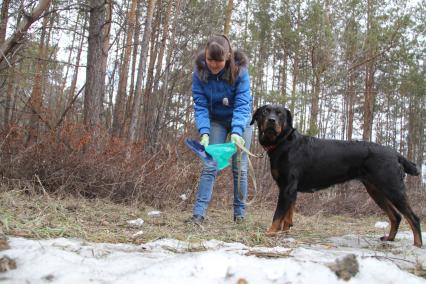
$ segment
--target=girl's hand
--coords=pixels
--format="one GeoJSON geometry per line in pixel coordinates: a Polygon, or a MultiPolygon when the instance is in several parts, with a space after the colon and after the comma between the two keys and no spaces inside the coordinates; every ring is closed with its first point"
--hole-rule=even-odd
{"type": "Polygon", "coordinates": [[[232,134],[231,135],[231,142],[234,142],[235,144],[244,146],[245,145],[245,141],[244,140],[240,135],[234,133],[232,134]]]}
{"type": "Polygon", "coordinates": [[[204,146],[205,147],[207,147],[209,144],[209,136],[208,134],[204,134],[202,136],[201,135],[200,144],[204,146]]]}

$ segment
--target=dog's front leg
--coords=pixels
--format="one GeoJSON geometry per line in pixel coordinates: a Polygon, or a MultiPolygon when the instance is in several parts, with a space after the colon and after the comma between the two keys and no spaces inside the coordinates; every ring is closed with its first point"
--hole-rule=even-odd
{"type": "Polygon", "coordinates": [[[284,231],[288,231],[293,225],[293,216],[295,208],[296,201],[294,201],[294,202],[290,204],[290,208],[281,220],[281,230],[284,231]]]}
{"type": "Polygon", "coordinates": [[[295,179],[286,186],[279,186],[280,188],[277,206],[274,214],[273,221],[271,227],[267,230],[266,235],[269,236],[274,236],[280,231],[288,229],[290,224],[285,228],[284,226],[288,220],[291,215],[292,218],[292,212],[294,205],[296,201],[297,193],[297,180],[295,179]]]}

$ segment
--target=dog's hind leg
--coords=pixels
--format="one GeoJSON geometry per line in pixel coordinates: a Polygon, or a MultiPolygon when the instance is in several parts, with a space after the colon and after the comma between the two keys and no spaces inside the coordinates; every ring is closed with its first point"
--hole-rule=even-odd
{"type": "Polygon", "coordinates": [[[295,201],[290,204],[290,207],[286,214],[285,214],[281,220],[281,224],[280,226],[282,231],[288,231],[293,225],[293,217],[296,201],[295,201]]]}
{"type": "Polygon", "coordinates": [[[409,204],[407,197],[405,193],[405,188],[401,191],[393,192],[388,198],[396,208],[405,218],[409,224],[413,232],[414,241],[414,245],[418,247],[422,247],[422,238],[420,224],[420,219],[415,214],[412,210],[409,204]]]}
{"type": "Polygon", "coordinates": [[[391,202],[385,197],[383,193],[379,190],[372,184],[368,182],[364,181],[365,186],[369,195],[375,202],[387,215],[390,221],[391,225],[390,231],[388,236],[384,236],[379,239],[385,241],[394,241],[396,234],[398,230],[401,219],[401,215],[397,212],[391,202]]]}
{"type": "Polygon", "coordinates": [[[418,247],[422,247],[422,239],[419,218],[414,213],[408,202],[405,185],[403,180],[404,176],[404,171],[399,163],[395,163],[395,159],[384,156],[381,156],[381,159],[371,159],[370,164],[365,167],[367,173],[366,177],[366,181],[371,184],[374,185],[378,192],[384,196],[393,206],[387,206],[398,210],[404,217],[410,226],[413,233],[414,245],[418,247]]]}

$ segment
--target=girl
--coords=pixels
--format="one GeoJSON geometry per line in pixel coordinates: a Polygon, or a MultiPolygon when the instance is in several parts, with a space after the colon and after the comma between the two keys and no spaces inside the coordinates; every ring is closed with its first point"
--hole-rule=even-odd
{"type": "MultiPolygon", "coordinates": [[[[249,149],[251,141],[252,129],[249,124],[252,110],[252,100],[250,88],[250,82],[247,65],[247,57],[241,51],[233,51],[229,39],[224,35],[214,35],[209,38],[204,50],[196,57],[196,67],[193,73],[192,90],[194,105],[196,126],[200,135],[200,143],[203,145],[224,143],[228,134],[231,134],[231,141],[245,145],[249,149]]],[[[211,199],[214,182],[218,171],[214,162],[205,162],[202,171],[192,217],[190,221],[199,225],[203,222],[207,208],[211,199]]],[[[247,193],[247,156],[245,152],[241,157],[240,188],[238,190],[238,167],[236,154],[232,159],[232,168],[234,184],[234,221],[239,223],[244,220],[245,210],[245,201],[247,193]]]]}

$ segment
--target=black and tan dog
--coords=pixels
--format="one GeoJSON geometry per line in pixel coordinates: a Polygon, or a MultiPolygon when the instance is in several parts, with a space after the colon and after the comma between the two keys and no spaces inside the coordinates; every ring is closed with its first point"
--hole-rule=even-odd
{"type": "Polygon", "coordinates": [[[400,213],[406,218],[414,234],[414,246],[422,247],[422,239],[419,219],[414,213],[409,205],[405,191],[404,177],[406,173],[412,175],[419,175],[416,165],[405,158],[392,149],[374,143],[358,141],[344,141],[320,139],[302,135],[292,126],[292,117],[289,110],[280,106],[267,105],[257,109],[253,116],[251,124],[257,121],[259,132],[259,141],[269,155],[272,175],[279,188],[278,202],[271,227],[267,231],[267,235],[274,235],[281,231],[288,230],[292,225],[293,210],[296,202],[297,192],[312,192],[354,179],[360,180],[365,186],[369,194],[380,208],[385,211],[390,220],[391,226],[389,235],[380,239],[386,241],[393,241],[397,232],[401,219],[400,213]]]}

